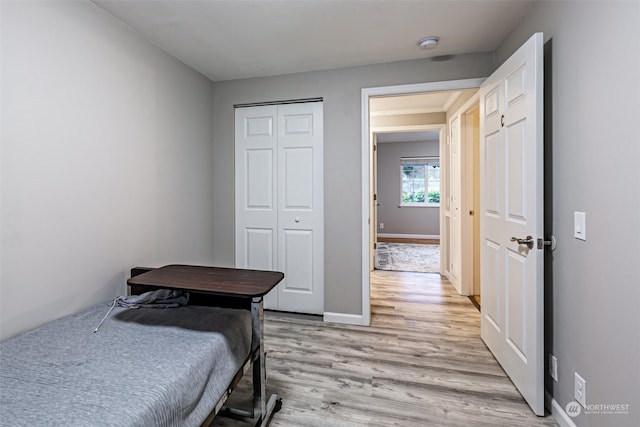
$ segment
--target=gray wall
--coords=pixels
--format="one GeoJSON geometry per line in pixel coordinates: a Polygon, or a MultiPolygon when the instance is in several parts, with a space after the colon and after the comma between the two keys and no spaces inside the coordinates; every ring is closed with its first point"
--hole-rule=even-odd
{"type": "Polygon", "coordinates": [[[318,97],[324,97],[325,177],[324,187],[325,199],[325,310],[329,312],[356,314],[362,314],[361,231],[361,88],[481,77],[489,75],[494,66],[492,53],[482,53],[467,55],[457,55],[446,61],[418,60],[262,78],[214,83],[214,134],[214,254],[216,265],[232,266],[234,262],[234,172],[233,168],[234,104],[318,97]]]}
{"type": "Polygon", "coordinates": [[[143,40],[90,2],[1,2],[2,70],[2,100],[0,334],[2,339],[45,322],[124,293],[128,269],[135,265],[157,266],[172,262],[211,263],[213,257],[212,208],[212,82],[143,40]]]}
{"type": "Polygon", "coordinates": [[[401,183],[400,158],[405,157],[439,157],[439,140],[433,141],[411,142],[378,143],[378,204],[378,233],[389,234],[414,234],[439,236],[439,207],[400,207],[401,199],[401,183]],[[379,228],[381,222],[385,224],[384,230],[379,228]]]}
{"type": "Polygon", "coordinates": [[[547,69],[545,73],[546,97],[545,130],[547,171],[547,211],[546,225],[558,240],[558,249],[546,261],[547,276],[546,299],[546,348],[558,358],[559,383],[555,383],[547,377],[547,388],[563,408],[573,399],[573,375],[576,371],[587,381],[587,404],[630,404],[631,415],[579,415],[573,421],[579,426],[639,426],[640,421],[640,318],[638,311],[640,282],[637,271],[640,236],[640,167],[640,138],[637,122],[640,114],[640,2],[538,2],[496,51],[499,64],[537,30],[545,32],[547,69]],[[587,241],[581,241],[573,237],[573,211],[587,212],[587,241]]]}

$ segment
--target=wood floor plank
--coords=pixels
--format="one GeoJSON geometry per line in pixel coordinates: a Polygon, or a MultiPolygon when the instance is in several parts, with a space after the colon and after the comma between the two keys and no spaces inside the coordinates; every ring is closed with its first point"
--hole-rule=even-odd
{"type": "MultiPolygon", "coordinates": [[[[320,317],[271,312],[265,313],[265,345],[268,352],[267,363],[268,377],[267,390],[283,398],[283,409],[274,415],[271,427],[449,426],[556,426],[551,416],[536,418],[480,338],[480,314],[467,297],[459,296],[451,284],[436,274],[375,271],[371,278],[372,323],[370,327],[324,323],[320,317]]],[[[248,377],[230,400],[247,405],[251,385],[248,377]]],[[[247,425],[234,420],[216,419],[212,427],[247,425]]]]}

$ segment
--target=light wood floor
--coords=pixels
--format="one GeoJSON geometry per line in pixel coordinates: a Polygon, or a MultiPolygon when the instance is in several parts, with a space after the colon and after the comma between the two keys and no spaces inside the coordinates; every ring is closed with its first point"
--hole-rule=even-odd
{"type": "MultiPolygon", "coordinates": [[[[434,274],[375,271],[371,281],[372,324],[369,328],[323,323],[319,317],[294,315],[267,312],[265,324],[269,393],[275,392],[283,398],[283,408],[272,419],[272,427],[356,426],[556,426],[551,417],[538,418],[531,411],[479,337],[479,313],[466,296],[458,296],[449,282],[434,274]]],[[[213,426],[232,426],[243,425],[230,420],[216,420],[213,426]]]]}

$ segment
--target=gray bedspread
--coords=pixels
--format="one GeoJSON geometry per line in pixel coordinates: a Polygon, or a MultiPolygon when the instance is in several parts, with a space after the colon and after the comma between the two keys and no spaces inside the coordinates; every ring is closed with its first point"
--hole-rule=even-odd
{"type": "Polygon", "coordinates": [[[222,395],[249,352],[251,337],[251,319],[248,311],[194,306],[160,310],[149,308],[115,308],[97,333],[92,332],[112,304],[104,303],[44,325],[39,328],[0,343],[0,426],[199,426],[222,395]]]}

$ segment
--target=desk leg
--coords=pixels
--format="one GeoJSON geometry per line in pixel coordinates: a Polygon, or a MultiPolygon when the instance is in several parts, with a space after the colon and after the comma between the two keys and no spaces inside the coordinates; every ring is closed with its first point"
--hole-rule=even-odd
{"type": "Polygon", "coordinates": [[[252,342],[253,350],[259,349],[257,358],[253,364],[253,389],[254,419],[256,422],[255,426],[267,426],[274,411],[279,409],[280,404],[276,394],[272,394],[267,401],[266,398],[266,362],[264,344],[263,340],[264,334],[264,322],[263,301],[263,297],[257,297],[252,299],[251,307],[252,323],[252,342]]]}

